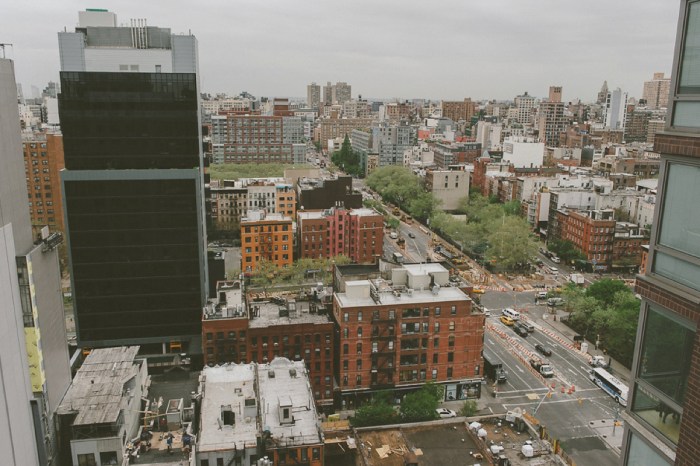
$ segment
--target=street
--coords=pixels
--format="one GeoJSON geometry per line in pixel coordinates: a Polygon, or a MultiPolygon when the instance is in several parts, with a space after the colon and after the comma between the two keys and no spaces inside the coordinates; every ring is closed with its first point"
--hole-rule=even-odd
{"type": "Polygon", "coordinates": [[[571,342],[550,325],[551,318],[546,305],[534,304],[534,292],[499,292],[491,291],[483,295],[480,302],[492,312],[486,323],[485,347],[499,359],[507,373],[508,381],[496,387],[497,391],[494,399],[490,386],[482,395],[493,398],[489,405],[496,413],[499,404],[506,411],[519,408],[534,416],[547,427],[550,434],[561,441],[567,452],[580,464],[615,465],[619,462],[618,456],[622,439],[623,427],[614,425],[614,420],[619,418],[620,406],[603,391],[592,383],[588,376],[587,358],[571,346],[571,342]],[[509,327],[499,321],[501,308],[512,307],[521,312],[521,318],[535,325],[535,331],[525,338],[520,337],[509,327]],[[554,368],[555,377],[543,380],[528,364],[528,359],[534,356],[547,361],[554,368]],[[533,346],[538,343],[551,349],[552,354],[549,358],[539,354],[533,346]]]}

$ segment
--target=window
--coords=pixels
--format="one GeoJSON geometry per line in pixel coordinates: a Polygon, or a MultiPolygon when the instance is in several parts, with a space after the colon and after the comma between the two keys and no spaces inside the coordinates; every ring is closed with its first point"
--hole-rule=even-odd
{"type": "Polygon", "coordinates": [[[349,353],[349,346],[348,344],[344,344],[343,347],[343,354],[346,355],[349,353]]]}
{"type": "Polygon", "coordinates": [[[362,352],[362,343],[357,343],[357,354],[361,354],[362,352]]]}
{"type": "Polygon", "coordinates": [[[345,312],[343,316],[343,320],[344,322],[348,322],[349,320],[349,313],[345,312]]]}
{"type": "Polygon", "coordinates": [[[666,185],[661,213],[660,229],[657,235],[658,240],[655,250],[653,272],[680,284],[700,291],[700,220],[698,216],[687,215],[687,207],[685,203],[688,199],[694,199],[700,197],[700,185],[696,181],[700,176],[700,167],[671,162],[667,164],[666,185]]]}
{"type": "Polygon", "coordinates": [[[348,327],[344,327],[343,330],[343,336],[344,338],[348,338],[349,336],[349,329],[348,327]]]}
{"type": "Polygon", "coordinates": [[[343,365],[343,370],[347,371],[348,369],[349,363],[347,359],[344,359],[343,362],[342,367],[343,365]]]}
{"type": "Polygon", "coordinates": [[[358,338],[362,338],[363,334],[363,332],[362,327],[358,327],[357,330],[357,334],[358,338]]]}
{"type": "Polygon", "coordinates": [[[202,459],[200,462],[200,466],[209,466],[209,462],[208,459],[202,459]]]}
{"type": "Polygon", "coordinates": [[[448,355],[448,362],[453,362],[454,360],[454,354],[453,352],[449,352],[448,355]]]}
{"type": "Polygon", "coordinates": [[[217,458],[216,463],[217,461],[217,466],[224,466],[224,459],[222,458],[217,458]]]}
{"type": "Polygon", "coordinates": [[[448,346],[450,347],[454,347],[455,341],[455,337],[452,335],[451,334],[448,338],[448,346]]]}
{"type": "Polygon", "coordinates": [[[356,369],[358,370],[362,370],[362,359],[357,359],[356,362],[356,369]]]}
{"type": "Polygon", "coordinates": [[[649,466],[667,466],[668,464],[665,460],[632,431],[630,437],[627,462],[626,463],[627,466],[639,465],[643,464],[649,466]]]}
{"type": "Polygon", "coordinates": [[[436,307],[434,313],[435,316],[438,317],[441,315],[441,309],[440,307],[436,307]]]}
{"type": "Polygon", "coordinates": [[[357,319],[358,321],[362,321],[363,319],[363,315],[362,311],[358,311],[357,315],[357,319]]]}
{"type": "Polygon", "coordinates": [[[87,454],[79,454],[77,455],[78,459],[78,465],[81,466],[97,466],[95,456],[92,452],[87,454]]]}
{"type": "Polygon", "coordinates": [[[456,315],[457,311],[457,310],[456,306],[452,305],[454,306],[451,306],[451,315],[456,315]]]}
{"type": "Polygon", "coordinates": [[[110,452],[100,452],[100,459],[101,465],[105,466],[112,465],[117,465],[118,463],[117,456],[117,452],[116,451],[112,451],[110,452]]]}
{"type": "Polygon", "coordinates": [[[454,331],[455,329],[455,323],[454,321],[450,321],[449,325],[449,329],[450,331],[454,331]]]}
{"type": "Polygon", "coordinates": [[[439,333],[440,329],[440,322],[435,322],[434,325],[434,331],[435,333],[439,333]]]}

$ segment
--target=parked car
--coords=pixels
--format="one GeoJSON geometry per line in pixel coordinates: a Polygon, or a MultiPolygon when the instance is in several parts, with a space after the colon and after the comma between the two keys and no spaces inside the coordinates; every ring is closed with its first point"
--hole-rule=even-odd
{"type": "Polygon", "coordinates": [[[564,305],[564,301],[562,298],[558,297],[552,297],[554,298],[549,298],[547,301],[547,305],[551,307],[555,307],[564,305]]]}
{"type": "Polygon", "coordinates": [[[508,326],[513,326],[515,323],[515,321],[509,317],[505,316],[502,315],[500,318],[501,322],[508,326]]]}
{"type": "Polygon", "coordinates": [[[535,301],[536,303],[541,300],[546,300],[547,298],[548,293],[545,291],[540,291],[536,293],[535,297],[535,301]]]}
{"type": "Polygon", "coordinates": [[[535,345],[535,349],[540,353],[548,357],[552,355],[552,351],[547,347],[539,343],[535,345]]]}
{"type": "Polygon", "coordinates": [[[444,408],[439,408],[435,410],[440,418],[452,418],[457,416],[456,412],[452,410],[444,408]]]}

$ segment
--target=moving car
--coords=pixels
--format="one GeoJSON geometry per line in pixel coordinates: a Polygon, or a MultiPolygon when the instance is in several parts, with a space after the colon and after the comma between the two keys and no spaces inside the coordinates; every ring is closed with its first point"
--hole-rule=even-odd
{"type": "Polygon", "coordinates": [[[486,291],[482,288],[478,286],[474,286],[472,290],[472,293],[480,294],[484,294],[485,292],[486,291]]]}
{"type": "Polygon", "coordinates": [[[524,327],[523,326],[518,324],[513,327],[513,330],[520,336],[524,338],[526,338],[529,334],[528,330],[524,327]]]}
{"type": "Polygon", "coordinates": [[[409,232],[408,235],[411,238],[415,238],[415,234],[413,232],[409,232]]]}
{"type": "Polygon", "coordinates": [[[513,326],[515,323],[515,321],[509,317],[505,316],[502,315],[500,318],[501,322],[508,326],[513,326]]]}
{"type": "Polygon", "coordinates": [[[444,408],[437,408],[436,411],[439,417],[442,418],[452,418],[457,416],[456,412],[455,411],[444,408]]]}
{"type": "Polygon", "coordinates": [[[546,356],[551,356],[552,352],[549,348],[539,343],[535,345],[535,349],[540,353],[546,356]]]}

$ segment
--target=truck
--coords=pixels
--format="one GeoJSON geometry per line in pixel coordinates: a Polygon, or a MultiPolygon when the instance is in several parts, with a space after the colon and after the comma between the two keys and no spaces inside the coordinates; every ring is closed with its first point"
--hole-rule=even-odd
{"type": "Polygon", "coordinates": [[[404,257],[401,253],[395,252],[393,254],[393,261],[399,264],[403,263],[404,261],[404,257]]]}
{"type": "Polygon", "coordinates": [[[485,374],[495,382],[501,384],[507,382],[507,376],[505,371],[501,362],[497,360],[494,356],[484,351],[483,353],[485,374]]]}
{"type": "Polygon", "coordinates": [[[530,358],[529,361],[530,365],[544,377],[549,378],[554,376],[554,372],[551,366],[547,363],[538,358],[530,358]]]}
{"type": "Polygon", "coordinates": [[[589,363],[590,366],[595,367],[600,367],[604,369],[608,369],[609,367],[608,361],[606,361],[605,357],[600,355],[596,355],[594,356],[593,356],[589,363]]]}
{"type": "Polygon", "coordinates": [[[569,281],[577,285],[584,285],[585,281],[585,277],[581,274],[577,273],[572,273],[569,277],[569,281]]]}

